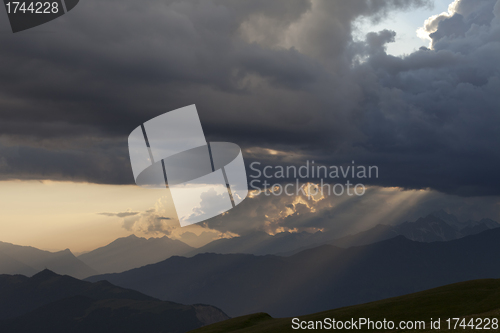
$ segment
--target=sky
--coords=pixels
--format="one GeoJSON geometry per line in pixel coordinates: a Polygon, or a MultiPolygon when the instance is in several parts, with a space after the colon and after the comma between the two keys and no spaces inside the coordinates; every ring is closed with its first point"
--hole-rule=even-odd
{"type": "Polygon", "coordinates": [[[369,19],[362,18],[357,20],[355,23],[354,39],[363,40],[368,32],[379,31],[386,29],[392,30],[396,32],[395,42],[387,44],[386,53],[395,56],[401,56],[408,55],[418,50],[423,46],[429,47],[429,39],[418,35],[417,30],[422,27],[424,22],[432,16],[446,12],[448,12],[449,6],[452,2],[449,0],[436,0],[430,2],[426,5],[410,10],[393,13],[385,17],[378,22],[373,22],[369,19]]]}
{"type": "Polygon", "coordinates": [[[417,218],[439,208],[465,219],[491,218],[500,221],[499,197],[500,133],[500,63],[500,3],[495,0],[299,1],[142,1],[140,6],[130,0],[85,0],[65,16],[33,29],[12,35],[5,12],[0,13],[0,241],[54,250],[87,251],[133,233],[146,237],[169,236],[197,247],[214,239],[261,231],[269,233],[331,231],[341,236],[381,223],[398,223],[417,218]],[[140,124],[162,113],[196,103],[207,140],[234,142],[242,148],[248,175],[253,161],[268,165],[302,165],[309,160],[324,165],[377,165],[381,176],[364,180],[367,190],[363,197],[335,196],[310,199],[299,196],[252,196],[226,214],[194,226],[180,228],[168,190],[150,190],[135,186],[128,155],[127,136],[140,124]]]}

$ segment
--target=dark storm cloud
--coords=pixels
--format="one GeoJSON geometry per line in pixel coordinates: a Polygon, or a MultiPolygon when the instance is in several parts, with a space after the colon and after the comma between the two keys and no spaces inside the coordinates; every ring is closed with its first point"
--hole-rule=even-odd
{"type": "MultiPolygon", "coordinates": [[[[427,186],[445,192],[463,195],[488,194],[498,194],[500,179],[496,171],[500,165],[499,96],[496,92],[500,90],[499,64],[494,55],[500,53],[500,27],[497,17],[494,21],[493,8],[497,1],[478,1],[463,0],[459,2],[454,15],[439,22],[437,31],[430,35],[433,40],[433,51],[420,50],[402,59],[375,52],[364,63],[355,69],[357,75],[365,77],[362,83],[365,91],[372,89],[370,102],[365,105],[365,118],[360,126],[367,139],[361,145],[370,153],[378,155],[380,168],[400,179],[399,185],[414,188],[427,186]],[[450,29],[459,20],[463,28],[450,29]],[[473,10],[475,2],[478,10],[473,10]],[[385,161],[379,157],[388,157],[385,161]]],[[[500,6],[496,4],[496,14],[498,18],[500,6]]],[[[386,184],[396,184],[389,180],[386,184]]]]}
{"type": "Polygon", "coordinates": [[[16,142],[11,140],[6,144],[0,139],[0,180],[15,178],[28,180],[39,179],[66,180],[81,182],[87,181],[110,184],[132,183],[134,180],[128,169],[130,163],[126,143],[121,140],[103,139],[104,143],[92,138],[71,139],[66,137],[59,137],[56,141],[32,139],[36,142],[32,145],[27,139],[19,139],[25,145],[11,146],[16,142]]]}
{"type": "MultiPolygon", "coordinates": [[[[295,163],[303,163],[304,158],[327,164],[349,163],[354,159],[358,164],[379,165],[381,177],[371,184],[409,188],[431,188],[463,195],[498,194],[500,147],[498,108],[500,104],[499,51],[499,6],[493,1],[461,0],[452,15],[440,17],[426,25],[432,41],[433,50],[421,50],[403,58],[386,55],[384,45],[398,39],[390,29],[366,35],[366,41],[352,41],[354,20],[365,17],[378,21],[393,10],[428,5],[427,1],[396,0],[392,1],[147,1],[86,1],[69,14],[44,26],[14,35],[0,34],[0,177],[28,179],[52,178],[105,183],[133,183],[127,154],[126,137],[141,122],[172,109],[196,103],[208,139],[239,143],[243,148],[262,147],[295,154],[295,163]]],[[[273,156],[269,163],[278,163],[280,159],[273,156]]],[[[248,157],[248,162],[262,157],[248,157]]]]}

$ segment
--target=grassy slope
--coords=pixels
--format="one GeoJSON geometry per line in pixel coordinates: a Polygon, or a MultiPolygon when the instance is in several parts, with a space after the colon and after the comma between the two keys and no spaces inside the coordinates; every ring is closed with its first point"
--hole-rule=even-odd
{"type": "MultiPolygon", "coordinates": [[[[341,308],[298,317],[302,320],[311,321],[322,320],[326,318],[334,318],[338,320],[348,320],[352,318],[369,318],[373,320],[393,320],[396,324],[401,320],[423,320],[427,322],[432,318],[478,317],[500,318],[500,279],[488,279],[463,282],[436,288],[416,293],[360,305],[341,308]]],[[[275,319],[265,313],[260,313],[235,318],[195,330],[189,333],[217,333],[236,332],[240,333],[267,332],[296,332],[302,330],[292,330],[291,325],[291,318],[283,318],[275,319]]],[[[440,332],[437,330],[421,330],[418,332],[440,332]]],[[[456,331],[469,332],[461,329],[456,331]]],[[[490,330],[487,332],[494,332],[497,330],[490,330]]]]}

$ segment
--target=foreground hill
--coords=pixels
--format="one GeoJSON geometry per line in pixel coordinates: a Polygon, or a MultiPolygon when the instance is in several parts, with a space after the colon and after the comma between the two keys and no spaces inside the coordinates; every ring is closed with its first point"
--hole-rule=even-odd
{"type": "Polygon", "coordinates": [[[60,274],[69,275],[78,278],[84,278],[99,273],[87,265],[74,256],[69,249],[63,251],[55,252],[44,251],[33,247],[16,245],[4,242],[0,242],[0,274],[20,274],[30,276],[46,268],[51,270],[60,274]]]}
{"type": "MultiPolygon", "coordinates": [[[[297,317],[302,321],[322,321],[326,318],[334,318],[338,321],[347,321],[351,319],[368,318],[374,321],[387,319],[393,321],[398,325],[400,321],[424,321],[426,326],[418,332],[437,332],[430,329],[429,320],[441,318],[441,329],[448,332],[445,319],[455,317],[466,318],[467,323],[473,318],[498,318],[500,314],[500,279],[488,279],[463,282],[407,295],[370,303],[331,310],[297,317]]],[[[283,318],[275,319],[264,312],[231,319],[192,331],[189,333],[228,333],[233,332],[250,333],[297,332],[292,327],[292,318],[283,318]]],[[[460,329],[459,332],[468,332],[469,330],[460,329]]],[[[368,330],[355,330],[361,333],[368,330]]],[[[475,319],[476,323],[480,322],[475,319]]]]}
{"type": "Polygon", "coordinates": [[[493,229],[474,236],[469,236],[455,241],[426,243],[411,241],[401,236],[375,244],[345,249],[327,245],[304,251],[290,257],[260,256],[237,254],[222,255],[216,254],[201,254],[191,258],[173,257],[162,262],[117,274],[110,274],[91,277],[89,281],[107,280],[116,285],[133,289],[158,298],[186,304],[200,303],[211,304],[223,309],[231,316],[235,316],[265,311],[275,317],[286,317],[368,302],[415,292],[452,283],[482,278],[500,278],[500,229],[493,229]]]}
{"type": "Polygon", "coordinates": [[[101,273],[107,273],[120,272],[164,260],[174,255],[183,255],[195,249],[179,240],[174,240],[167,237],[145,239],[132,235],[127,237],[119,238],[107,245],[81,255],[78,258],[101,273]]]}
{"type": "Polygon", "coordinates": [[[223,320],[228,318],[223,312],[214,307],[206,305],[197,305],[191,306],[170,302],[162,301],[135,291],[117,287],[105,281],[94,283],[83,281],[67,276],[58,275],[48,270],[44,270],[30,278],[19,275],[0,275],[0,326],[2,332],[39,332],[43,333],[68,332],[184,332],[208,324],[223,320]]]}

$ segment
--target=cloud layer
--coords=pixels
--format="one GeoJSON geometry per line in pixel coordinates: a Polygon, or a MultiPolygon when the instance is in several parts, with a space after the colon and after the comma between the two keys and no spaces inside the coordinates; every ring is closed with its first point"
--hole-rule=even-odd
{"type": "MultiPolygon", "coordinates": [[[[500,82],[500,4],[494,0],[456,0],[449,13],[430,18],[420,32],[428,35],[432,45],[402,58],[386,55],[385,45],[398,39],[390,29],[368,34],[363,42],[352,39],[353,22],[365,16],[376,22],[396,10],[407,10],[430,3],[422,0],[298,1],[169,1],[149,0],[139,3],[128,0],[88,1],[83,2],[71,13],[40,28],[13,35],[0,34],[0,175],[1,179],[52,179],[124,184],[133,183],[127,152],[126,137],[137,125],[161,113],[193,103],[197,106],[208,139],[239,143],[247,152],[270,149],[282,152],[289,162],[301,164],[307,159],[326,164],[356,163],[379,166],[381,176],[370,184],[415,189],[430,188],[447,193],[467,196],[499,194],[500,134],[499,128],[500,82]]],[[[259,159],[277,165],[281,160],[276,155],[248,154],[247,163],[259,159]]]]}

